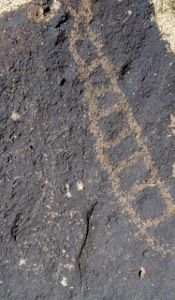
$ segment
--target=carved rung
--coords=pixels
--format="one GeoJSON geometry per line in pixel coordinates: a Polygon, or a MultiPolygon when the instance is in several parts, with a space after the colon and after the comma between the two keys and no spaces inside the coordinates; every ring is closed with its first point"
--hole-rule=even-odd
{"type": "Polygon", "coordinates": [[[129,131],[128,128],[125,128],[125,129],[121,131],[116,139],[108,141],[103,141],[103,147],[107,149],[118,145],[121,141],[122,139],[127,138],[125,137],[129,135],[129,131]]]}
{"type": "Polygon", "coordinates": [[[117,164],[113,171],[114,172],[114,176],[118,173],[122,171],[126,166],[127,168],[131,166],[135,163],[136,163],[138,159],[144,155],[146,155],[146,152],[144,148],[142,149],[141,149],[130,156],[128,158],[117,164]]]}
{"type": "Polygon", "coordinates": [[[127,112],[128,106],[124,103],[123,102],[123,101],[119,102],[118,102],[112,106],[107,109],[102,109],[99,113],[99,118],[107,117],[111,114],[118,111],[119,112],[123,112],[123,113],[127,112]]]}

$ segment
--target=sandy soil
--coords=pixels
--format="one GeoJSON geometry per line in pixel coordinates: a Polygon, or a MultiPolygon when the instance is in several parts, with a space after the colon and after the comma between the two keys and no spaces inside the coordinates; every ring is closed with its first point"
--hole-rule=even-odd
{"type": "Polygon", "coordinates": [[[0,0],[0,15],[6,12],[15,10],[20,6],[25,4],[31,2],[31,0],[7,0],[3,1],[5,0],[0,0]]]}
{"type": "Polygon", "coordinates": [[[169,1],[165,0],[150,0],[150,3],[153,3],[155,10],[155,14],[156,22],[162,35],[162,39],[168,41],[170,48],[169,50],[175,52],[175,11],[174,13],[170,5],[169,1]]]}

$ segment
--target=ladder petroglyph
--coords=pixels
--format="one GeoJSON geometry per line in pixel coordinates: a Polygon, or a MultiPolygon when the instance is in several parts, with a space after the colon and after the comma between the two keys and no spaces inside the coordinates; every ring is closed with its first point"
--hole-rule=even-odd
{"type": "Polygon", "coordinates": [[[135,119],[131,108],[125,99],[124,95],[120,89],[115,75],[116,71],[111,64],[109,59],[104,55],[102,50],[103,46],[99,35],[96,35],[89,24],[93,18],[90,1],[82,0],[77,11],[70,7],[70,11],[74,19],[74,24],[70,36],[70,40],[69,49],[78,69],[77,74],[80,80],[86,83],[82,101],[88,105],[88,112],[90,123],[90,129],[95,138],[95,143],[94,147],[97,158],[100,162],[103,170],[107,172],[109,181],[112,187],[114,193],[117,199],[117,205],[120,205],[122,212],[126,213],[129,217],[129,221],[136,225],[138,231],[137,236],[141,235],[145,237],[148,243],[153,250],[161,252],[164,254],[169,253],[174,254],[175,249],[170,247],[166,240],[160,245],[159,241],[153,236],[149,234],[148,229],[152,227],[156,227],[167,218],[175,214],[175,208],[168,188],[158,175],[158,171],[155,166],[147,147],[147,139],[142,134],[142,130],[135,119]],[[162,197],[166,208],[157,218],[143,220],[140,216],[134,209],[132,203],[138,193],[143,191],[149,187],[156,188],[159,196],[162,197]],[[149,178],[140,182],[134,182],[128,190],[122,188],[122,181],[119,174],[126,168],[131,168],[140,160],[149,174],[149,178]],[[101,130],[99,124],[100,120],[111,115],[113,113],[122,113],[126,121],[123,127],[114,140],[110,140],[101,130]],[[131,136],[136,146],[136,150],[132,151],[127,157],[113,165],[106,151],[111,148],[116,147],[129,136],[131,136]],[[85,40],[86,38],[90,40],[95,50],[97,57],[89,64],[81,57],[76,48],[76,43],[85,40]],[[94,70],[101,67],[109,83],[107,86],[103,85],[100,88],[93,84],[91,77],[94,70]],[[106,93],[113,93],[116,101],[111,107],[99,109],[99,101],[104,97],[106,93]],[[83,33],[80,33],[80,27],[83,23],[84,29],[83,33]]]}

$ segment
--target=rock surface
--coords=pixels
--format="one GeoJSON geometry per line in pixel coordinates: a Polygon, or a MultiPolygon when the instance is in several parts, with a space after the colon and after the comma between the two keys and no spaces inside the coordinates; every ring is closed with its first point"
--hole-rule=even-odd
{"type": "Polygon", "coordinates": [[[175,61],[174,54],[167,51],[167,44],[162,40],[156,24],[153,20],[154,12],[153,6],[146,0],[131,1],[101,0],[69,0],[60,2],[43,0],[27,5],[15,12],[4,14],[0,20],[0,92],[1,146],[0,168],[1,172],[0,203],[1,214],[0,235],[1,268],[0,283],[0,299],[9,300],[26,299],[49,300],[97,300],[127,300],[169,300],[175,298],[175,236],[174,232],[175,222],[175,153],[174,149],[175,123],[175,103],[174,99],[175,85],[175,61]]]}

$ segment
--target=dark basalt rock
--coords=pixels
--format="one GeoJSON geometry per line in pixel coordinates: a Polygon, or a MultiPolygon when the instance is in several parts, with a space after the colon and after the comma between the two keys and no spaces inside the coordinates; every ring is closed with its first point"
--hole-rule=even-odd
{"type": "Polygon", "coordinates": [[[62,1],[60,9],[52,18],[48,18],[53,1],[39,1],[25,6],[17,11],[5,14],[0,19],[0,103],[1,147],[0,166],[1,173],[0,200],[1,217],[0,222],[0,249],[1,255],[0,298],[6,300],[26,299],[75,300],[148,299],[167,300],[174,299],[175,238],[174,231],[175,222],[174,213],[175,180],[171,173],[175,159],[173,127],[171,117],[175,112],[174,94],[175,90],[174,79],[175,63],[174,54],[167,51],[166,43],[162,41],[156,24],[151,20],[154,10],[147,0],[130,1],[96,0],[91,3],[92,16],[88,23],[81,10],[85,2],[81,1],[62,1]],[[80,68],[83,60],[86,70],[96,60],[101,62],[85,76],[80,76],[80,68]],[[71,33],[82,36],[76,41],[73,54],[70,50],[71,33]],[[109,61],[112,71],[111,75],[105,71],[104,61],[109,61]],[[123,110],[117,110],[117,105],[123,97],[124,101],[123,110]],[[72,13],[72,9],[81,16],[81,25],[72,13]],[[96,40],[102,44],[100,57],[96,47],[96,40]],[[116,105],[116,110],[105,114],[105,112],[116,105]],[[88,85],[93,88],[87,99],[88,85]],[[93,42],[90,30],[95,34],[96,38],[93,42]],[[73,56],[78,54],[79,62],[73,56]],[[113,78],[117,83],[117,87],[112,82],[113,78]],[[116,88],[119,92],[116,97],[116,88]]]}

